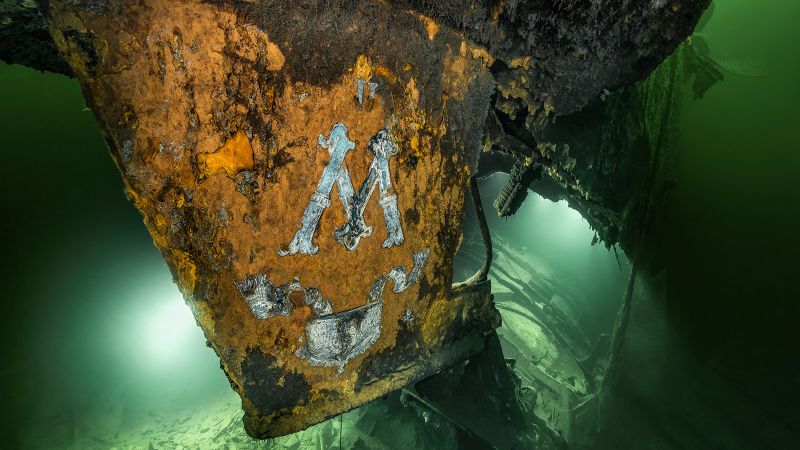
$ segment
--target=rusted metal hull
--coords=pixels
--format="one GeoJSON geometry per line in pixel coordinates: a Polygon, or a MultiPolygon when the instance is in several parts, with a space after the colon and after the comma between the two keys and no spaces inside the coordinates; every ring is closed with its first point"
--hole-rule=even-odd
{"type": "Polygon", "coordinates": [[[246,428],[251,435],[262,438],[289,434],[421,379],[481,349],[484,334],[500,324],[487,283],[452,290],[452,259],[458,246],[467,179],[473,174],[493,82],[487,66],[491,58],[456,32],[418,14],[367,1],[350,10],[276,2],[274,14],[254,17],[224,2],[150,0],[138,2],[53,1],[49,9],[51,29],[56,45],[68,60],[104,132],[129,192],[233,386],[242,397],[246,428]]]}

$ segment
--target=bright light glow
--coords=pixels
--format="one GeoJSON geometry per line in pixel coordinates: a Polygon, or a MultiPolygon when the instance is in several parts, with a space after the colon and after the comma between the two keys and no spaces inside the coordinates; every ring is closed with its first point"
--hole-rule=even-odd
{"type": "MultiPolygon", "coordinates": [[[[619,250],[616,254],[606,248],[604,244],[590,245],[595,236],[595,232],[579,212],[571,208],[565,200],[554,202],[530,191],[527,197],[517,213],[512,218],[501,218],[489,211],[487,217],[490,228],[497,236],[518,237],[519,241],[515,244],[522,250],[541,276],[558,276],[562,278],[566,276],[588,283],[596,283],[600,273],[615,280],[622,272],[620,266],[626,267],[625,255],[619,250]],[[619,254],[620,264],[616,262],[619,254]]],[[[492,203],[509,179],[506,174],[495,174],[481,185],[481,192],[484,208],[492,203]]]]}
{"type": "Polygon", "coordinates": [[[137,374],[150,377],[165,378],[182,372],[191,371],[194,364],[205,364],[213,353],[204,345],[205,339],[192,314],[166,268],[160,264],[154,267],[159,269],[145,276],[143,282],[126,296],[125,316],[115,320],[119,327],[118,334],[125,352],[122,356],[137,374]]]}
{"type": "Polygon", "coordinates": [[[162,295],[157,297],[157,305],[142,314],[139,326],[143,334],[142,345],[142,350],[155,365],[170,367],[184,358],[186,352],[190,345],[202,346],[202,340],[198,341],[193,340],[197,327],[191,312],[175,285],[171,285],[169,290],[171,295],[162,295]]]}

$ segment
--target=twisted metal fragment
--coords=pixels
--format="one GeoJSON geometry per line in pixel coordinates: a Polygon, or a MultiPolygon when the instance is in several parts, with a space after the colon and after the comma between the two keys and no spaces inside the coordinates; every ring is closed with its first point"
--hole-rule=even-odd
{"type": "Polygon", "coordinates": [[[509,173],[509,177],[508,181],[494,202],[493,205],[495,209],[500,217],[508,217],[515,214],[526,199],[531,182],[541,177],[542,171],[542,164],[529,164],[525,159],[517,158],[509,173]]]}

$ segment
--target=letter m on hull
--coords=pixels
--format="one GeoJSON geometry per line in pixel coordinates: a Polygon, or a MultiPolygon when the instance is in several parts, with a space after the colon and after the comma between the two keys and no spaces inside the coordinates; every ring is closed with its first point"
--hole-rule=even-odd
{"type": "Polygon", "coordinates": [[[347,217],[347,222],[336,230],[334,234],[335,239],[349,250],[354,250],[362,237],[371,236],[372,228],[365,223],[363,216],[365,207],[377,185],[380,195],[379,203],[382,207],[388,232],[388,236],[383,243],[384,248],[401,244],[404,239],[397,202],[397,196],[390,193],[392,187],[389,169],[389,158],[397,153],[397,148],[390,138],[387,129],[380,130],[369,140],[368,149],[374,156],[367,175],[358,192],[355,191],[344,160],[348,151],[354,149],[355,145],[347,136],[347,127],[341,123],[336,123],[333,127],[327,139],[321,134],[318,139],[318,144],[330,153],[330,159],[302,216],[302,222],[287,249],[278,251],[281,256],[291,255],[299,253],[314,255],[320,250],[313,242],[313,238],[323,213],[331,203],[330,196],[334,183],[337,184],[339,197],[347,217]]]}

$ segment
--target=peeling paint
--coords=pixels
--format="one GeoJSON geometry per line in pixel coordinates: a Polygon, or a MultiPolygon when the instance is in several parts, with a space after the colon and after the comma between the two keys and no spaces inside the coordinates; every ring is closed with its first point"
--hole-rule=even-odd
{"type": "Polygon", "coordinates": [[[422,271],[427,261],[430,252],[428,248],[417,252],[412,255],[413,265],[411,272],[409,274],[403,266],[394,267],[388,274],[376,280],[370,293],[370,298],[374,300],[381,297],[385,284],[390,280],[394,281],[393,292],[400,293],[406,290],[411,286],[417,283],[422,275],[422,271]]]}
{"type": "MultiPolygon", "coordinates": [[[[409,274],[403,266],[393,268],[387,275],[381,277],[374,282],[366,304],[349,310],[333,313],[329,311],[320,313],[306,324],[307,343],[296,352],[297,356],[308,360],[311,365],[320,366],[338,366],[338,372],[342,373],[347,362],[367,350],[380,337],[383,302],[383,290],[389,279],[394,281],[393,292],[401,293],[417,282],[428,259],[429,249],[413,253],[413,268],[409,274]]],[[[406,316],[410,315],[410,310],[406,310],[406,316]]]]}
{"type": "Polygon", "coordinates": [[[290,285],[276,288],[272,282],[268,280],[265,274],[258,274],[249,276],[235,284],[237,288],[250,308],[254,316],[260,319],[267,319],[277,315],[290,316],[293,309],[293,305],[288,299],[287,293],[296,290],[296,286],[290,285]]]}
{"type": "Polygon", "coordinates": [[[357,91],[356,92],[356,100],[359,105],[363,103],[365,88],[367,81],[361,78],[357,78],[355,81],[357,91]]]}
{"type": "Polygon", "coordinates": [[[381,332],[382,300],[345,311],[324,315],[309,321],[306,327],[307,343],[296,352],[299,357],[307,359],[310,364],[316,366],[338,366],[338,372],[342,373],[348,361],[367,350],[378,338],[381,332]]]}
{"type": "Polygon", "coordinates": [[[303,214],[301,227],[296,233],[289,245],[287,250],[280,250],[279,255],[284,256],[299,253],[314,255],[319,251],[318,247],[312,243],[313,236],[323,212],[330,204],[330,195],[334,182],[338,183],[338,193],[345,211],[349,211],[349,201],[353,191],[348,171],[344,165],[344,158],[347,152],[355,148],[355,143],[347,137],[347,127],[341,123],[335,123],[327,139],[323,135],[319,135],[318,140],[319,146],[330,151],[330,161],[324,170],[310,201],[303,214]]]}

